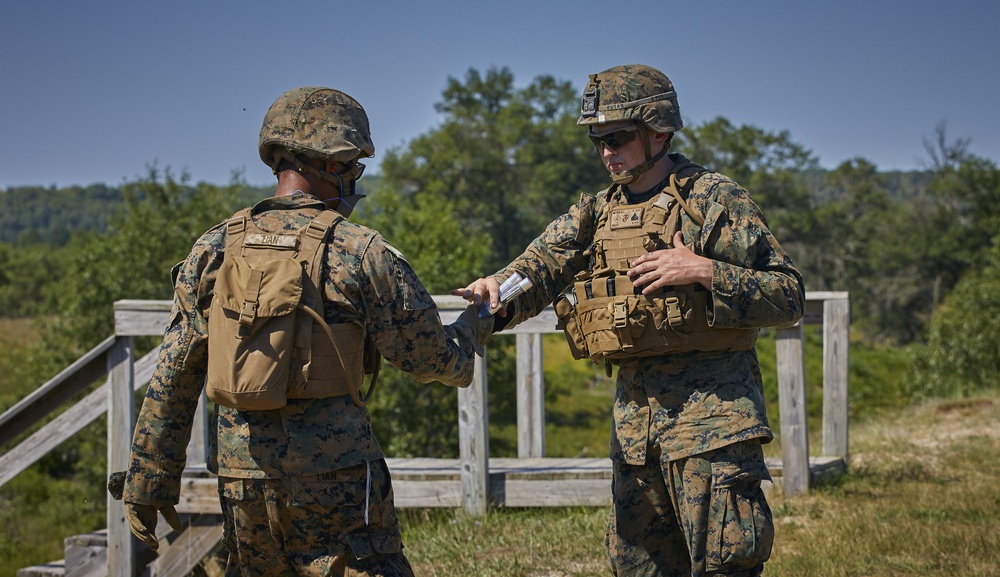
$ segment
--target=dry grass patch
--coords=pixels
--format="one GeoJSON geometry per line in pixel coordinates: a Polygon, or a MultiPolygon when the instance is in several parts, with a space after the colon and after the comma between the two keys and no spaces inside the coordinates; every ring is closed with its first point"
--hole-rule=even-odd
{"type": "Polygon", "coordinates": [[[775,553],[764,574],[770,576],[873,576],[926,575],[1000,576],[1000,491],[996,482],[1000,473],[1000,398],[985,397],[968,400],[934,402],[907,410],[904,415],[851,428],[852,457],[849,475],[814,489],[808,496],[786,500],[777,495],[772,502],[777,524],[775,553]]]}
{"type": "MultiPolygon", "coordinates": [[[[934,402],[911,408],[896,416],[851,427],[851,466],[848,475],[814,488],[808,495],[794,498],[771,497],[776,523],[776,544],[763,574],[768,577],[841,576],[875,577],[922,576],[1000,577],[1000,394],[967,400],[934,402]]],[[[607,511],[599,508],[497,510],[478,520],[458,517],[449,511],[405,511],[402,516],[407,553],[418,575],[443,576],[521,577],[610,575],[602,544],[607,511]]]]}

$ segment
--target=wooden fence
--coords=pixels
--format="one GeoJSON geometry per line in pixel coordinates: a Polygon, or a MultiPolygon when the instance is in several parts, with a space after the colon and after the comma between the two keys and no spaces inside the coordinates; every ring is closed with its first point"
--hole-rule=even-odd
{"type": "MultiPolygon", "coordinates": [[[[518,459],[489,458],[486,365],[478,358],[472,387],[459,390],[458,411],[460,438],[460,459],[388,459],[398,507],[458,507],[472,515],[484,514],[490,502],[511,507],[605,505],[610,497],[610,460],[545,458],[545,426],[542,334],[557,332],[551,306],[540,315],[504,333],[517,335],[517,401],[518,459]]],[[[848,452],[848,372],[849,304],[847,292],[807,293],[807,309],[802,324],[776,330],[782,461],[767,463],[787,495],[807,492],[811,478],[845,471],[848,452]],[[803,324],[823,324],[824,381],[822,455],[809,457],[806,416],[803,324]]],[[[42,457],[41,456],[108,411],[108,472],[126,469],[135,418],[135,392],[147,384],[155,365],[156,350],[135,360],[133,337],[162,335],[170,306],[170,301],[120,301],[115,304],[115,334],[0,417],[0,444],[7,443],[106,372],[106,383],[0,457],[0,486],[42,457]]],[[[219,507],[214,480],[204,467],[208,443],[208,403],[201,402],[193,431],[179,512],[187,514],[188,528],[155,560],[130,535],[122,504],[107,497],[108,534],[84,540],[71,559],[69,538],[63,572],[68,577],[134,577],[148,561],[150,576],[184,575],[222,537],[217,518],[219,507]]],[[[467,304],[461,298],[435,297],[445,324],[454,320],[467,304]]],[[[158,528],[166,534],[170,530],[162,521],[158,528]]]]}

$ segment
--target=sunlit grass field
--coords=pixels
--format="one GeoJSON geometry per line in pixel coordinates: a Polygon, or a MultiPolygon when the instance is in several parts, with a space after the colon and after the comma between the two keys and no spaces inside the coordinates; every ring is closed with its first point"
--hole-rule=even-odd
{"type": "MultiPolygon", "coordinates": [[[[838,576],[1000,576],[1000,392],[971,399],[931,401],[889,417],[883,416],[851,427],[851,465],[848,475],[814,488],[808,495],[785,499],[777,490],[770,498],[776,524],[776,542],[764,575],[769,577],[838,576]]],[[[470,519],[445,511],[406,510],[402,514],[407,552],[418,576],[593,576],[609,574],[603,548],[603,535],[607,512],[598,508],[495,510],[482,519],[470,519]]]]}

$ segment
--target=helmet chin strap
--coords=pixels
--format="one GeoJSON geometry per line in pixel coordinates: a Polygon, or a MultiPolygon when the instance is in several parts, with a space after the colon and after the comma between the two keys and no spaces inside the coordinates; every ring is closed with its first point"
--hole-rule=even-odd
{"type": "Polygon", "coordinates": [[[340,192],[340,196],[336,198],[327,199],[322,202],[327,204],[338,201],[342,201],[352,210],[357,201],[366,196],[355,192],[356,179],[350,179],[345,187],[343,179],[338,174],[330,172],[323,171],[303,162],[298,156],[287,151],[282,150],[275,153],[275,160],[274,165],[276,168],[282,158],[294,164],[300,173],[304,172],[308,173],[321,180],[335,184],[340,192]],[[348,198],[354,200],[354,204],[348,202],[348,198]]]}
{"type": "Polygon", "coordinates": [[[648,132],[645,126],[640,123],[639,128],[640,135],[645,145],[645,151],[646,161],[639,165],[631,169],[611,173],[611,178],[614,183],[623,186],[633,183],[639,176],[652,168],[667,152],[669,148],[670,138],[664,146],[655,156],[651,156],[651,150],[648,136],[648,132]]]}

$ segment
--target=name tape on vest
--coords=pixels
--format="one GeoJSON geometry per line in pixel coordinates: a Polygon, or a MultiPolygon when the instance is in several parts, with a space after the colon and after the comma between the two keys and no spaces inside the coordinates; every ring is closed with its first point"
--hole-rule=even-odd
{"type": "Polygon", "coordinates": [[[264,234],[258,233],[251,233],[246,235],[245,246],[260,246],[286,248],[296,248],[298,240],[296,236],[288,235],[264,234]]]}

